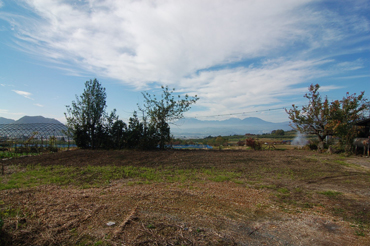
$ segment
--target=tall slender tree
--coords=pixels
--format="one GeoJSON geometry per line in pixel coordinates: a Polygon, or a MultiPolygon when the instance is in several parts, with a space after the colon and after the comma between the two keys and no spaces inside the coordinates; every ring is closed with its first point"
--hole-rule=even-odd
{"type": "Polygon", "coordinates": [[[95,80],[86,81],[84,91],[80,97],[76,96],[76,101],[72,101],[71,106],[67,106],[67,113],[65,113],[67,124],[74,134],[74,137],[78,146],[88,148],[93,148],[99,147],[98,136],[101,136],[104,129],[104,124],[112,124],[112,122],[118,118],[115,114],[115,109],[109,116],[106,111],[107,106],[106,103],[106,91],[96,78],[95,80]]]}

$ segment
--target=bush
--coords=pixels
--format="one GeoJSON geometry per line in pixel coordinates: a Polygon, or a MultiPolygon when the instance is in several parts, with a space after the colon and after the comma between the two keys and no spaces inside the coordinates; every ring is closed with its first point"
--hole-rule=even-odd
{"type": "Polygon", "coordinates": [[[239,146],[245,146],[245,141],[238,141],[237,144],[239,146]]]}
{"type": "Polygon", "coordinates": [[[307,145],[310,150],[317,150],[318,148],[318,141],[309,141],[309,143],[307,145]]]}
{"type": "Polygon", "coordinates": [[[261,143],[252,138],[248,138],[247,140],[246,138],[246,145],[250,147],[254,150],[261,150],[262,148],[261,143]]]}

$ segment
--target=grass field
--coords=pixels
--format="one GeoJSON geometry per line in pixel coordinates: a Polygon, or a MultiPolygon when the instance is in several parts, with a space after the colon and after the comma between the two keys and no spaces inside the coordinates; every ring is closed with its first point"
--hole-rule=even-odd
{"type": "Polygon", "coordinates": [[[300,150],[256,151],[242,149],[217,151],[195,150],[143,151],[102,151],[76,150],[1,161],[5,166],[5,175],[0,176],[0,215],[4,224],[0,237],[0,245],[287,245],[370,245],[370,159],[361,157],[347,157],[300,150]],[[115,222],[108,227],[107,222],[115,222]]]}

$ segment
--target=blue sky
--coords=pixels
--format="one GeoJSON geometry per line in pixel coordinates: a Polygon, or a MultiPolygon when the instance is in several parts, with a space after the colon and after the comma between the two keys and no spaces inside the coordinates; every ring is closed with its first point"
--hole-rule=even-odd
{"type": "Polygon", "coordinates": [[[75,96],[82,94],[85,80],[97,78],[106,89],[108,110],[116,108],[120,118],[127,120],[142,102],[141,92],[158,93],[161,85],[167,85],[182,94],[197,95],[200,99],[185,116],[204,120],[255,117],[274,122],[288,121],[284,108],[290,108],[292,104],[301,105],[307,103],[303,97],[309,85],[319,83],[322,95],[327,95],[330,100],[340,99],[347,93],[357,93],[364,91],[369,99],[370,76],[370,2],[366,0],[343,1],[339,0],[322,1],[314,0],[260,0],[256,1],[192,0],[127,1],[111,0],[0,0],[0,116],[13,119],[17,119],[25,115],[40,115],[64,121],[65,106],[70,105],[75,96]]]}

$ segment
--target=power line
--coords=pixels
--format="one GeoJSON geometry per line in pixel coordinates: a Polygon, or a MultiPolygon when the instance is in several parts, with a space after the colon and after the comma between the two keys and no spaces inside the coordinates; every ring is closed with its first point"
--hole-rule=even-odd
{"type": "MultiPolygon", "coordinates": [[[[184,117],[185,118],[203,118],[216,117],[229,116],[236,115],[240,115],[252,113],[266,112],[269,111],[285,110],[288,108],[286,107],[281,107],[283,108],[278,108],[270,109],[260,110],[248,111],[232,113],[220,114],[210,115],[202,116],[184,117]]],[[[132,113],[134,112],[129,112],[122,110],[123,111],[127,113],[132,113]]],[[[303,106],[299,106],[297,107],[301,107],[303,106]]]]}
{"type": "Polygon", "coordinates": [[[284,109],[285,111],[286,107],[284,107],[282,108],[269,109],[263,110],[247,111],[234,113],[222,114],[213,115],[201,116],[195,116],[190,118],[200,118],[217,117],[226,116],[239,115],[251,113],[261,112],[272,111],[280,110],[284,109]]]}

